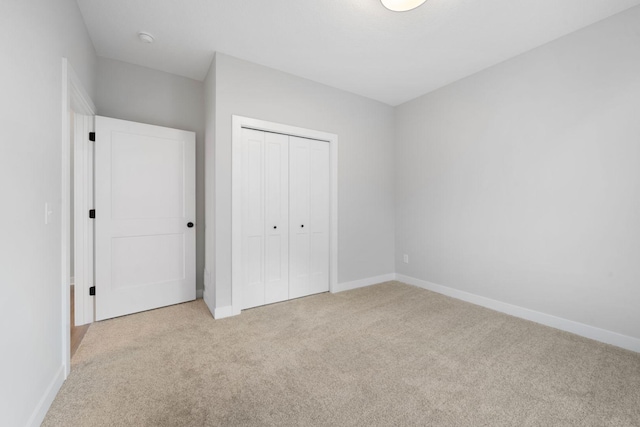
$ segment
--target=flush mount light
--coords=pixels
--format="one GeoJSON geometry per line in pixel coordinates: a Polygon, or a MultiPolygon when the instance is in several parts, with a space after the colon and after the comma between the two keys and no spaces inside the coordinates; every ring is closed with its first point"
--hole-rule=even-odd
{"type": "Polygon", "coordinates": [[[388,9],[392,11],[400,12],[407,11],[414,9],[423,4],[427,0],[381,0],[382,4],[388,9]]]}
{"type": "Polygon", "coordinates": [[[139,39],[143,42],[145,43],[149,43],[149,44],[154,42],[154,38],[151,34],[144,32],[139,32],[138,35],[139,39]]]}

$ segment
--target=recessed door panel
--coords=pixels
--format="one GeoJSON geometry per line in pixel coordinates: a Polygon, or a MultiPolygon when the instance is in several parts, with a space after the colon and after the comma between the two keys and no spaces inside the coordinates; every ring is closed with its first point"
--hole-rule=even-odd
{"type": "Polygon", "coordinates": [[[301,138],[289,137],[290,159],[290,199],[289,203],[290,217],[290,298],[297,298],[308,294],[309,282],[309,207],[309,178],[310,150],[309,141],[301,138]]]}
{"type": "Polygon", "coordinates": [[[312,294],[329,291],[329,227],[330,185],[329,166],[330,162],[329,153],[329,144],[323,141],[310,140],[309,194],[310,212],[309,224],[310,228],[310,247],[309,284],[308,291],[312,294]]]}
{"type": "Polygon", "coordinates": [[[246,239],[246,269],[247,273],[243,296],[243,305],[247,308],[264,305],[264,240],[262,236],[253,236],[246,239]]]}
{"type": "Polygon", "coordinates": [[[112,219],[184,218],[185,165],[184,152],[185,141],[121,132],[111,132],[112,219]]]}
{"type": "Polygon", "coordinates": [[[177,234],[121,237],[112,239],[112,285],[114,290],[152,285],[169,281],[177,281],[184,280],[186,271],[184,255],[185,249],[184,236],[181,232],[177,234]]]}

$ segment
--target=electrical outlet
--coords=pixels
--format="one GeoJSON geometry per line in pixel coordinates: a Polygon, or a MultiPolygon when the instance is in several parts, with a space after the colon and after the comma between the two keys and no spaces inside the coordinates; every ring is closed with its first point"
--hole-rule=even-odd
{"type": "Polygon", "coordinates": [[[409,256],[408,254],[404,254],[403,257],[403,262],[407,264],[409,264],[409,256]]]}
{"type": "Polygon", "coordinates": [[[51,215],[53,214],[53,211],[50,204],[51,203],[45,202],[44,209],[44,221],[45,225],[48,225],[51,219],[51,215]]]}

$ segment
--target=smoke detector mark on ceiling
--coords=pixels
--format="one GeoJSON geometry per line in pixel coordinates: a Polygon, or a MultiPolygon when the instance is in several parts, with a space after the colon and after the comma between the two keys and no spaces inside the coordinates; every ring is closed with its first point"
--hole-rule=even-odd
{"type": "Polygon", "coordinates": [[[154,42],[154,37],[150,34],[146,32],[139,32],[138,34],[138,38],[144,43],[150,44],[154,42]]]}

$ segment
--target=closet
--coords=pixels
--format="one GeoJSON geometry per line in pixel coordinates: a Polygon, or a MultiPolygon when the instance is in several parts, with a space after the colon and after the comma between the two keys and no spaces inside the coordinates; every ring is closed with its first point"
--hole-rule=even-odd
{"type": "Polygon", "coordinates": [[[329,287],[330,195],[330,151],[329,142],[243,128],[240,151],[240,168],[241,234],[240,267],[241,308],[244,309],[328,291],[329,287]]]}

